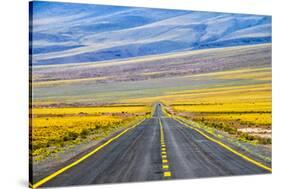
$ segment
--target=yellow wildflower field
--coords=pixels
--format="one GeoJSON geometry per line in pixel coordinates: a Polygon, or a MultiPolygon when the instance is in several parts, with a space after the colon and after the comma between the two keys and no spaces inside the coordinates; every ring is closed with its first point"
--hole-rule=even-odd
{"type": "Polygon", "coordinates": [[[217,119],[223,121],[239,121],[252,123],[256,125],[271,125],[272,116],[271,113],[249,113],[233,114],[229,113],[231,114],[219,114],[205,115],[204,118],[209,119],[213,119],[213,120],[217,119]]]}
{"type": "MultiPolygon", "coordinates": [[[[171,104],[172,110],[176,113],[188,113],[192,114],[194,118],[204,118],[206,122],[206,120],[211,120],[224,121],[229,120],[238,121],[244,123],[248,122],[251,125],[259,126],[260,125],[271,125],[271,112],[272,108],[271,95],[271,84],[255,84],[257,85],[243,86],[239,86],[231,88],[227,87],[225,89],[222,87],[217,88],[200,90],[190,91],[190,93],[185,93],[186,98],[189,97],[189,100],[183,101],[177,100],[175,104],[171,104]]],[[[168,102],[168,104],[172,102],[168,102]]]]}
{"type": "Polygon", "coordinates": [[[32,147],[31,152],[35,160],[40,160],[52,154],[54,154],[73,144],[78,144],[88,140],[99,140],[118,130],[135,124],[151,114],[151,107],[141,106],[129,106],[127,107],[123,106],[115,107],[95,107],[51,108],[33,108],[30,121],[32,140],[31,139],[32,147]]]}
{"type": "Polygon", "coordinates": [[[217,112],[221,113],[224,112],[228,113],[235,112],[242,112],[246,113],[253,112],[267,112],[271,111],[271,103],[269,102],[252,102],[248,103],[246,102],[243,102],[239,103],[225,103],[205,104],[193,104],[187,105],[189,104],[183,105],[177,105],[173,106],[173,110],[180,112],[217,112]]]}
{"type": "Polygon", "coordinates": [[[149,112],[150,111],[150,107],[146,106],[104,106],[102,107],[75,107],[55,108],[34,108],[30,111],[32,111],[32,114],[66,114],[84,114],[82,113],[89,114],[94,114],[109,113],[113,114],[114,113],[125,113],[132,114],[149,112]]]}

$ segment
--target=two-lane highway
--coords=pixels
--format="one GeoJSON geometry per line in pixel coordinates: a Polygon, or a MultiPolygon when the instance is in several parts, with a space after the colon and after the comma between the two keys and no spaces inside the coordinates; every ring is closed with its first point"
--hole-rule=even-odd
{"type": "Polygon", "coordinates": [[[64,167],[56,172],[43,178],[34,178],[35,182],[33,187],[46,186],[62,186],[125,182],[159,180],[170,178],[177,179],[222,176],[269,173],[269,171],[253,163],[226,149],[192,129],[187,127],[176,120],[172,118],[165,117],[162,111],[161,105],[157,103],[153,117],[145,120],[137,126],[129,130],[98,150],[81,161],[74,163],[70,166],[64,167]]]}

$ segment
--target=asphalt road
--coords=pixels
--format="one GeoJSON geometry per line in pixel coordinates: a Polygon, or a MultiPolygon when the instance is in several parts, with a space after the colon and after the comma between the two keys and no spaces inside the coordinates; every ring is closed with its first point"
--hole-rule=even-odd
{"type": "Polygon", "coordinates": [[[156,106],[153,117],[145,120],[138,126],[130,130],[94,154],[83,161],[58,175],[40,186],[48,187],[57,186],[82,185],[110,183],[147,181],[167,179],[178,179],[237,175],[268,173],[268,171],[255,165],[215,143],[211,141],[192,129],[186,127],[176,120],[164,116],[160,104],[156,106]]]}

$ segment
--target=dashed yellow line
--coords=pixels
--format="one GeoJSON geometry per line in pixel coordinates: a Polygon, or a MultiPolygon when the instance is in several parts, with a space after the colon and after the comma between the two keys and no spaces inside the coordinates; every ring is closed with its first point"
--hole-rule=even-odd
{"type": "Polygon", "coordinates": [[[176,119],[187,127],[196,131],[200,134],[202,135],[209,140],[215,143],[216,143],[227,150],[231,152],[244,159],[253,164],[270,172],[272,172],[272,168],[269,167],[249,157],[237,151],[223,143],[207,135],[203,132],[196,128],[190,126],[186,124],[182,121],[178,119],[176,119]]]}
{"type": "Polygon", "coordinates": [[[163,177],[166,178],[171,177],[171,171],[169,171],[169,167],[168,162],[169,164],[167,157],[166,144],[165,146],[164,131],[163,127],[160,117],[159,119],[160,131],[160,135],[161,151],[162,165],[163,173],[163,177]]]}
{"type": "Polygon", "coordinates": [[[162,163],[165,164],[163,163],[168,163],[168,160],[166,159],[162,159],[162,163]]]}
{"type": "Polygon", "coordinates": [[[165,171],[164,173],[164,177],[171,177],[171,172],[169,171],[165,171]]]}
{"type": "Polygon", "coordinates": [[[92,151],[81,157],[81,158],[66,166],[53,173],[39,181],[32,185],[32,188],[34,189],[40,186],[49,181],[57,176],[61,174],[67,170],[82,162],[84,160],[91,156],[109,144],[123,135],[130,130],[141,124],[145,119],[143,119],[143,120],[133,126],[126,129],[117,135],[108,140],[104,143],[99,146],[92,151]]]}

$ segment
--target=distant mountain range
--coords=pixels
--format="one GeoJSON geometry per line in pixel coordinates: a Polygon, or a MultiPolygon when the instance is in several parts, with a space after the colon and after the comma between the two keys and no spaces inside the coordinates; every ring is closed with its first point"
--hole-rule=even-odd
{"type": "Polygon", "coordinates": [[[239,14],[219,13],[191,11],[156,9],[125,7],[81,4],[60,3],[35,1],[31,3],[32,23],[32,61],[33,65],[44,65],[73,63],[94,62],[166,53],[209,48],[218,48],[230,46],[271,43],[271,16],[266,16],[239,14]]]}

